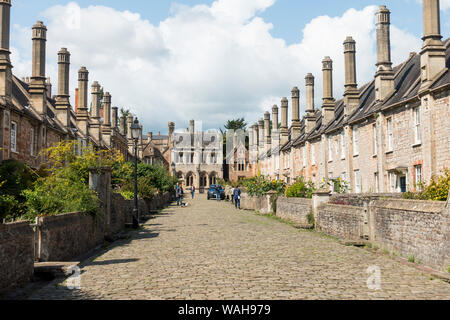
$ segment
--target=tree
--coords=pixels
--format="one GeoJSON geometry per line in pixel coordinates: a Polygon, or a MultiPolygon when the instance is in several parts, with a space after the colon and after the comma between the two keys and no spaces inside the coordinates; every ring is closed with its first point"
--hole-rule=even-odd
{"type": "Polygon", "coordinates": [[[247,124],[244,119],[245,118],[237,118],[239,119],[228,120],[224,127],[228,130],[234,130],[236,131],[240,129],[246,131],[247,125],[247,124]]]}

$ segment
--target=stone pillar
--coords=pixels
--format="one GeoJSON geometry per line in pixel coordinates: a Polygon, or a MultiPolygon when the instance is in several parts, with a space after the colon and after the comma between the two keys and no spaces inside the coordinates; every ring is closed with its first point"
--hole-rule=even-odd
{"type": "Polygon", "coordinates": [[[344,42],[345,69],[345,81],[344,104],[344,115],[347,119],[359,105],[359,92],[357,88],[356,75],[356,43],[350,35],[344,42]]]}
{"type": "Polygon", "coordinates": [[[394,73],[392,69],[390,39],[390,11],[384,6],[380,6],[376,14],[377,52],[377,71],[375,77],[375,97],[377,101],[384,101],[395,88],[394,77],[394,73]]]}
{"type": "Polygon", "coordinates": [[[331,192],[327,190],[319,190],[313,193],[312,202],[312,208],[314,217],[315,225],[316,230],[320,230],[320,222],[318,218],[318,212],[319,206],[323,204],[328,202],[331,196],[331,192]]]}
{"type": "Polygon", "coordinates": [[[104,118],[103,126],[108,128],[109,130],[111,126],[111,96],[109,92],[106,92],[104,95],[103,100],[104,118]]]}
{"type": "Polygon", "coordinates": [[[285,96],[281,101],[281,125],[280,129],[281,137],[281,145],[283,145],[288,142],[289,137],[288,126],[288,100],[285,96]]]}
{"type": "Polygon", "coordinates": [[[306,118],[305,116],[306,124],[306,132],[309,133],[313,131],[314,131],[316,123],[315,111],[314,106],[314,80],[315,80],[314,76],[310,73],[308,73],[305,78],[306,88],[306,118]]]}
{"type": "Polygon", "coordinates": [[[56,105],[56,115],[58,119],[66,128],[70,126],[70,96],[69,92],[70,60],[70,52],[66,48],[62,48],[58,53],[58,92],[55,105],[56,105]]]}
{"type": "Polygon", "coordinates": [[[298,88],[296,87],[295,86],[291,92],[292,94],[292,120],[291,135],[291,139],[294,140],[298,137],[300,136],[300,118],[299,114],[300,114],[299,104],[300,92],[298,88]]]}
{"type": "Polygon", "coordinates": [[[125,116],[121,116],[120,119],[120,132],[122,135],[126,136],[126,120],[125,116]]]}
{"type": "Polygon", "coordinates": [[[1,17],[0,26],[1,30],[0,31],[0,96],[4,97],[7,102],[11,101],[12,95],[12,65],[10,59],[10,18],[11,0],[0,0],[0,19],[1,17]]]}
{"type": "Polygon", "coordinates": [[[111,221],[111,168],[107,167],[100,169],[100,172],[96,170],[89,172],[89,188],[97,192],[99,199],[100,206],[99,213],[103,218],[98,220],[102,222],[102,225],[97,225],[104,234],[107,237],[111,236],[111,231],[110,227],[111,221]]]}
{"type": "Polygon", "coordinates": [[[87,89],[89,72],[85,67],[81,67],[78,73],[78,106],[76,116],[78,125],[81,131],[84,135],[88,135],[88,122],[89,114],[88,116],[87,95],[87,89]]]}
{"type": "Polygon", "coordinates": [[[334,120],[334,116],[335,100],[333,96],[333,61],[328,56],[323,59],[322,63],[323,69],[322,67],[323,75],[323,103],[322,107],[323,121],[325,125],[327,125],[334,120]]]}
{"type": "Polygon", "coordinates": [[[40,115],[46,115],[47,111],[46,98],[45,68],[46,52],[46,37],[47,29],[42,21],[38,21],[32,28],[32,75],[29,90],[32,102],[35,109],[40,115]]]}
{"type": "Polygon", "coordinates": [[[279,110],[277,105],[274,105],[272,108],[272,132],[274,132],[278,131],[279,121],[278,112],[279,110]]]}
{"type": "Polygon", "coordinates": [[[189,129],[190,127],[189,131],[192,137],[193,134],[194,136],[195,130],[195,120],[190,120],[190,125],[189,129]]]}
{"type": "Polygon", "coordinates": [[[440,5],[439,0],[423,0],[423,24],[424,28],[423,43],[422,49],[420,53],[421,57],[421,89],[425,89],[431,82],[446,66],[446,58],[445,47],[441,39],[442,39],[440,27],[440,5]]]}

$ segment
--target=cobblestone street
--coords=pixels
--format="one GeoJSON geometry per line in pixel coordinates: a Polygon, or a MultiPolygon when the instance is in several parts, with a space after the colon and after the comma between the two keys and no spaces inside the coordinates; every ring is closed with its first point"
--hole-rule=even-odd
{"type": "Polygon", "coordinates": [[[226,202],[207,201],[204,195],[197,196],[195,201],[187,200],[189,206],[185,208],[170,207],[146,223],[142,230],[134,232],[129,240],[121,240],[113,244],[103,253],[82,262],[81,290],[69,290],[60,279],[31,294],[32,299],[233,299],[450,299],[450,285],[438,279],[434,280],[427,274],[382,255],[375,254],[360,248],[343,246],[333,239],[317,233],[297,229],[287,224],[247,211],[239,211],[226,202]],[[369,290],[366,283],[369,276],[366,271],[369,266],[379,266],[381,270],[381,291],[369,290]]]}

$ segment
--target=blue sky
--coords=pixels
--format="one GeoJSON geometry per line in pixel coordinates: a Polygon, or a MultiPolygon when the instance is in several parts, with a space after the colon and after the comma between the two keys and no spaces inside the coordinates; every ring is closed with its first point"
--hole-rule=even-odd
{"type": "MultiPolygon", "coordinates": [[[[321,61],[324,56],[331,56],[335,63],[334,86],[336,99],[340,98],[343,91],[343,64],[342,43],[346,36],[352,35],[357,42],[357,72],[360,85],[372,79],[375,70],[376,50],[374,15],[378,5],[385,4],[391,11],[391,39],[394,65],[403,62],[411,51],[420,52],[422,29],[422,8],[419,0],[396,0],[379,2],[370,0],[180,0],[121,0],[13,0],[11,36],[13,71],[18,77],[29,76],[31,68],[31,26],[38,20],[43,20],[48,27],[47,56],[47,74],[56,85],[56,52],[62,47],[67,47],[72,54],[71,77],[71,94],[75,90],[79,66],[86,66],[90,72],[90,81],[98,80],[113,97],[113,105],[130,108],[143,123],[146,131],[166,132],[168,121],[175,121],[178,128],[187,128],[190,119],[203,122],[204,129],[221,127],[228,119],[243,117],[251,124],[275,104],[279,104],[282,97],[289,97],[293,85],[301,89],[301,112],[304,112],[304,76],[311,71],[316,78],[316,108],[320,107],[322,90],[321,61]],[[66,21],[72,21],[77,13],[81,23],[76,29],[66,21]]],[[[450,37],[450,0],[441,0],[441,29],[445,38],[450,37]]]]}

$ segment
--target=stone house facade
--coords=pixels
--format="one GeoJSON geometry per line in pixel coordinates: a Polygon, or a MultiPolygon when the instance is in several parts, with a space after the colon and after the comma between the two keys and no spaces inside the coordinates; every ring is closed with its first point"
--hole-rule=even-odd
{"type": "MultiPolygon", "coordinates": [[[[47,27],[39,20],[32,28],[32,64],[31,77],[19,79],[12,72],[13,67],[10,60],[10,20],[11,0],[0,0],[0,83],[0,161],[11,159],[22,161],[34,168],[38,168],[43,161],[41,151],[63,140],[73,140],[78,141],[78,147],[85,146],[91,144],[100,149],[117,149],[122,153],[125,159],[132,159],[132,154],[128,147],[134,145],[130,135],[125,134],[124,118],[120,118],[120,127],[117,107],[111,107],[111,96],[107,91],[100,100],[100,86],[97,80],[93,82],[91,88],[91,103],[88,105],[88,93],[89,71],[83,66],[78,72],[78,86],[75,99],[75,110],[71,107],[69,82],[70,66],[70,53],[66,48],[62,48],[57,54],[58,58],[58,79],[57,94],[52,96],[52,84],[45,74],[46,66],[46,45],[47,27]]],[[[140,138],[139,149],[143,150],[143,142],[140,138]]]]}
{"type": "MultiPolygon", "coordinates": [[[[356,42],[349,36],[344,43],[345,69],[345,93],[341,99],[335,100],[333,96],[333,63],[329,56],[322,61],[324,87],[322,109],[314,108],[314,77],[310,73],[306,77],[306,115],[300,120],[299,113],[299,92],[297,88],[292,89],[292,125],[287,129],[287,113],[288,103],[286,97],[281,101],[282,111],[281,128],[273,128],[271,133],[267,133],[267,121],[260,121],[250,128],[250,136],[257,136],[251,142],[250,149],[259,155],[253,162],[263,175],[290,183],[302,176],[320,186],[323,180],[341,178],[349,183],[351,192],[395,192],[416,191],[422,182],[427,182],[450,166],[450,77],[450,39],[441,41],[439,0],[424,0],[423,4],[424,24],[423,46],[420,53],[413,53],[400,65],[392,67],[390,48],[390,11],[384,6],[380,6],[376,14],[377,34],[377,70],[373,80],[358,88],[356,80],[356,42]],[[269,135],[280,141],[279,147],[267,143],[269,135]]],[[[277,112],[271,116],[278,118],[277,112]]]]}

